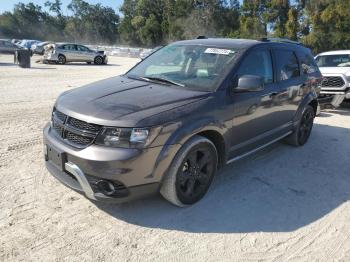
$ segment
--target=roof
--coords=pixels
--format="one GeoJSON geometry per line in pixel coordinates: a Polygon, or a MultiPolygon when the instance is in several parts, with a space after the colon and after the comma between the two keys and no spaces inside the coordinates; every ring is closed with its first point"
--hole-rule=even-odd
{"type": "Polygon", "coordinates": [[[330,51],[321,53],[316,56],[325,55],[337,55],[346,54],[350,54],[350,50],[338,50],[334,51],[330,51]]]}
{"type": "Polygon", "coordinates": [[[260,41],[247,39],[239,39],[219,38],[208,38],[204,39],[198,39],[179,41],[174,43],[174,44],[193,45],[200,45],[213,46],[221,48],[227,48],[244,49],[262,43],[264,43],[260,41]]]}
{"type": "Polygon", "coordinates": [[[174,43],[175,44],[192,45],[200,45],[211,46],[221,48],[245,49],[247,49],[253,46],[265,44],[266,45],[281,45],[294,48],[299,48],[308,49],[302,45],[296,44],[294,44],[298,42],[288,41],[290,40],[283,40],[287,42],[282,42],[274,41],[274,39],[273,38],[270,42],[269,39],[263,41],[248,39],[241,39],[221,38],[201,38],[199,39],[179,41],[174,43]]]}

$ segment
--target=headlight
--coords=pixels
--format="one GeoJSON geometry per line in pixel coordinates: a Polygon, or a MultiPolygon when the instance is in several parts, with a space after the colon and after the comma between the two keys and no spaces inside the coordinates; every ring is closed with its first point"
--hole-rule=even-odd
{"type": "Polygon", "coordinates": [[[108,127],[104,127],[98,136],[95,143],[101,145],[113,147],[134,148],[143,148],[148,146],[152,143],[159,133],[161,129],[160,127],[150,128],[124,128],[108,127]]]}
{"type": "Polygon", "coordinates": [[[346,75],[345,78],[346,78],[349,83],[350,81],[350,75],[346,75]]]}

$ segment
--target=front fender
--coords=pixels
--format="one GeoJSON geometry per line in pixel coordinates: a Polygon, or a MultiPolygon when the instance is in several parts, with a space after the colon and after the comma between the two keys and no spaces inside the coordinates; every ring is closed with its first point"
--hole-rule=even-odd
{"type": "Polygon", "coordinates": [[[210,117],[206,117],[196,120],[194,120],[185,124],[181,123],[174,123],[167,126],[163,128],[162,133],[164,134],[169,133],[171,134],[167,139],[157,159],[153,174],[157,181],[162,181],[163,177],[167,170],[170,166],[175,156],[182,146],[187,141],[193,136],[202,132],[209,131],[214,131],[220,134],[225,141],[225,136],[228,130],[227,126],[214,118],[210,117]]]}

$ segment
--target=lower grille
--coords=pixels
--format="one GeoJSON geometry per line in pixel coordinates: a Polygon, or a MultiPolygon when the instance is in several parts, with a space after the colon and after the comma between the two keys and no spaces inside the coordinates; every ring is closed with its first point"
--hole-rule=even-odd
{"type": "Polygon", "coordinates": [[[345,84],[345,83],[342,77],[338,76],[333,76],[335,77],[329,76],[328,77],[324,77],[321,84],[322,87],[329,87],[333,88],[335,87],[339,87],[339,88],[344,86],[345,84]]]}
{"type": "Polygon", "coordinates": [[[92,124],[70,117],[54,109],[52,116],[52,129],[56,134],[58,136],[69,144],[75,147],[80,148],[84,148],[91,144],[92,144],[99,132],[102,127],[100,125],[92,124]]]}
{"type": "Polygon", "coordinates": [[[94,139],[95,138],[89,137],[85,137],[81,135],[76,134],[69,131],[65,131],[65,136],[64,134],[65,139],[74,144],[76,144],[82,146],[86,146],[92,143],[94,139]]]}

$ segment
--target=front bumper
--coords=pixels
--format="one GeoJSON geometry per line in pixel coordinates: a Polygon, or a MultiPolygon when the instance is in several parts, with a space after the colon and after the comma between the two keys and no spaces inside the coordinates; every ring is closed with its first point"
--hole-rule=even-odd
{"type": "Polygon", "coordinates": [[[50,132],[50,123],[44,129],[44,144],[54,149],[62,154],[63,164],[61,169],[56,166],[53,162],[48,160],[47,153],[45,157],[46,167],[50,173],[65,185],[83,194],[88,198],[92,200],[120,203],[147,196],[159,192],[159,186],[163,175],[168,166],[171,162],[172,158],[176,151],[177,145],[170,146],[166,156],[161,157],[162,147],[156,147],[144,149],[112,148],[94,145],[89,146],[83,149],[77,149],[66,144],[50,132]],[[110,181],[122,185],[119,193],[112,196],[106,195],[96,186],[98,181],[110,181]]]}

